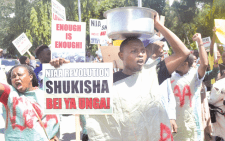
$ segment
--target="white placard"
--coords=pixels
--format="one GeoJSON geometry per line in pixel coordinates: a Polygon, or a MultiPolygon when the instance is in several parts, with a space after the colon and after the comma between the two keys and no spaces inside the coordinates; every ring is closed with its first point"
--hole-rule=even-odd
{"type": "Polygon", "coordinates": [[[206,50],[209,50],[210,49],[211,39],[210,37],[205,37],[207,38],[202,38],[203,44],[206,50]]]}
{"type": "Polygon", "coordinates": [[[94,19],[90,19],[90,44],[107,44],[108,39],[107,32],[107,23],[106,19],[102,20],[94,19]]]}
{"type": "Polygon", "coordinates": [[[71,61],[69,62],[84,62],[85,60],[85,51],[86,31],[86,23],[84,22],[78,22],[60,21],[52,21],[52,33],[51,38],[52,36],[51,43],[51,47],[52,59],[61,57],[66,59],[71,61]]]}
{"type": "Polygon", "coordinates": [[[52,66],[48,64],[43,64],[44,81],[43,81],[45,97],[45,103],[46,107],[44,108],[46,114],[112,114],[112,105],[113,105],[111,92],[113,84],[113,67],[112,63],[70,63],[68,64],[63,64],[60,68],[56,69],[52,66]]]}
{"type": "Polygon", "coordinates": [[[11,42],[13,43],[13,44],[17,49],[21,55],[24,55],[32,46],[31,42],[30,42],[25,33],[22,33],[21,35],[11,42]]]}
{"type": "Polygon", "coordinates": [[[53,20],[56,21],[66,21],[66,18],[65,7],[60,4],[57,0],[53,0],[51,1],[52,3],[52,22],[53,20]]]}

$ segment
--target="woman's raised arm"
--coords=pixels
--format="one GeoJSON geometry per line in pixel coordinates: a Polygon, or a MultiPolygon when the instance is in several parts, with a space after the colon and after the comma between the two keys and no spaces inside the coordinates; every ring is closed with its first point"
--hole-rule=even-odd
{"type": "Polygon", "coordinates": [[[2,84],[1,82],[0,85],[0,99],[3,92],[4,92],[5,88],[2,84]]]}

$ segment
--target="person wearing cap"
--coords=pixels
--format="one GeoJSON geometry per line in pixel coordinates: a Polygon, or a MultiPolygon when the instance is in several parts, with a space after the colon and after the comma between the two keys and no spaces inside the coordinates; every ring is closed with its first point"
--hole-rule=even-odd
{"type": "Polygon", "coordinates": [[[164,52],[163,50],[165,38],[164,37],[160,37],[156,35],[154,35],[154,36],[148,39],[142,41],[146,49],[147,56],[147,60],[146,63],[148,64],[152,62],[153,60],[160,59],[163,57],[164,52]]]}
{"type": "Polygon", "coordinates": [[[203,45],[201,34],[197,33],[192,37],[193,41],[197,41],[198,42],[199,50],[199,54],[201,62],[199,67],[192,67],[194,60],[193,54],[190,54],[186,60],[181,64],[179,66],[176,70],[176,72],[172,74],[171,81],[173,91],[175,96],[176,102],[176,116],[177,120],[176,121],[178,128],[178,132],[174,134],[173,135],[175,141],[188,141],[192,140],[195,141],[203,137],[202,131],[201,128],[202,124],[201,113],[201,102],[199,98],[200,96],[200,90],[202,82],[203,81],[208,64],[207,54],[203,45]]]}
{"type": "Polygon", "coordinates": [[[118,55],[123,62],[123,71],[114,73],[113,78],[113,87],[112,91],[113,97],[113,115],[90,115],[87,121],[87,127],[89,138],[96,141],[100,140],[127,141],[131,141],[136,140],[145,141],[149,140],[154,141],[165,140],[170,141],[174,140],[171,134],[170,122],[167,114],[161,102],[161,95],[159,92],[159,85],[170,76],[170,75],[186,58],[190,53],[190,52],[178,37],[159,22],[159,17],[157,13],[154,19],[154,27],[160,31],[172,46],[175,53],[161,62],[154,62],[149,65],[145,63],[147,57],[145,48],[141,40],[134,37],[131,37],[124,40],[120,46],[120,51],[118,55]]]}
{"type": "Polygon", "coordinates": [[[0,59],[4,59],[3,53],[3,49],[0,48],[0,59]]]}
{"type": "MultiPolygon", "coordinates": [[[[161,99],[164,107],[165,108],[167,113],[170,120],[171,125],[172,129],[173,132],[177,132],[176,115],[176,104],[174,94],[171,87],[170,79],[169,78],[160,85],[160,89],[162,97],[161,99]]],[[[150,64],[155,61],[161,62],[163,59],[164,50],[163,52],[165,38],[164,37],[160,37],[156,35],[154,35],[154,36],[148,39],[147,42],[144,42],[145,48],[146,48],[147,60],[146,64],[150,64]]]]}

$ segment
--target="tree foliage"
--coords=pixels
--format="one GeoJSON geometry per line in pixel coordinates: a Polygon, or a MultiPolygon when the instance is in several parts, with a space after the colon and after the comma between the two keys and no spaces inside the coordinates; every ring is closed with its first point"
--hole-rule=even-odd
{"type": "Polygon", "coordinates": [[[51,6],[50,2],[46,1],[48,2],[39,1],[35,6],[31,8],[29,26],[26,30],[26,34],[30,40],[33,46],[33,50],[38,46],[42,44],[44,44],[49,45],[51,41],[51,6]]]}
{"type": "MultiPolygon", "coordinates": [[[[19,55],[18,51],[15,48],[11,42],[17,37],[24,31],[34,46],[29,51],[34,51],[36,47],[42,44],[46,44],[49,45],[51,41],[51,0],[0,0],[0,19],[0,44],[1,48],[7,48],[9,53],[12,55],[19,55]],[[14,12],[14,17],[9,15],[13,15],[14,12]]],[[[169,1],[163,0],[142,0],[142,6],[156,10],[160,15],[165,15],[165,26],[171,30],[191,49],[195,48],[195,45],[192,40],[192,36],[197,32],[201,33],[203,37],[212,36],[212,29],[214,25],[214,19],[225,19],[225,5],[224,0],[181,0],[179,1],[175,0],[172,6],[169,5],[169,1]]],[[[81,12],[82,10],[81,21],[86,23],[86,48],[94,52],[98,46],[90,45],[89,40],[89,19],[106,19],[103,15],[105,11],[115,8],[119,7],[138,6],[138,0],[81,0],[81,12]]],[[[57,0],[66,8],[66,17],[67,21],[78,21],[78,0],[57,0]]]]}

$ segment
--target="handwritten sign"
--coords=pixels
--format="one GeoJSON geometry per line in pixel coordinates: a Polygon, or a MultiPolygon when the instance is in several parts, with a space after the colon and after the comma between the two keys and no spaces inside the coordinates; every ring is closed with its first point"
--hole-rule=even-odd
{"type": "Polygon", "coordinates": [[[207,38],[202,38],[203,44],[206,50],[209,50],[210,49],[211,39],[210,37],[205,37],[207,38]]]}
{"type": "Polygon", "coordinates": [[[58,69],[56,69],[52,66],[48,64],[43,64],[44,76],[44,81],[45,103],[46,107],[45,108],[45,112],[49,114],[53,113],[62,114],[112,114],[112,101],[111,92],[113,81],[113,74],[112,63],[78,63],[74,64],[70,63],[71,64],[65,64],[58,69]]]}
{"type": "Polygon", "coordinates": [[[11,42],[13,43],[13,44],[17,49],[21,55],[25,54],[30,48],[32,45],[28,38],[27,37],[25,33],[22,33],[21,35],[11,42]]]}
{"type": "Polygon", "coordinates": [[[53,0],[51,1],[52,3],[52,20],[59,21],[66,21],[65,7],[60,4],[57,0],[53,0]]]}
{"type": "Polygon", "coordinates": [[[108,37],[107,34],[107,24],[106,20],[90,19],[90,43],[93,44],[107,44],[108,37]]]}
{"type": "Polygon", "coordinates": [[[85,50],[86,30],[86,23],[84,22],[78,22],[60,21],[52,21],[52,32],[51,47],[52,59],[61,57],[66,59],[71,61],[69,62],[84,62],[85,60],[85,50]]]}

